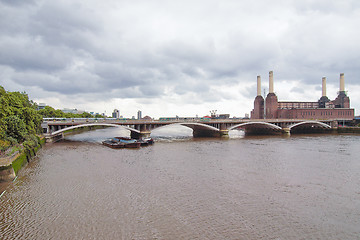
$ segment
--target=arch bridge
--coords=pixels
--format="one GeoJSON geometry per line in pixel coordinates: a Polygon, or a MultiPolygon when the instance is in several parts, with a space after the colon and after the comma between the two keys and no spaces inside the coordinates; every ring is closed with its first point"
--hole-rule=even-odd
{"type": "Polygon", "coordinates": [[[240,119],[226,119],[222,120],[218,119],[202,121],[197,120],[185,121],[162,121],[128,120],[114,120],[90,121],[87,119],[76,120],[68,119],[70,120],[48,121],[43,123],[44,132],[46,132],[49,139],[54,138],[62,138],[64,132],[78,128],[82,128],[87,127],[91,129],[96,126],[115,127],[121,127],[130,131],[131,137],[138,139],[144,137],[150,136],[152,130],[157,128],[175,124],[184,126],[193,129],[193,137],[216,137],[227,136],[229,131],[235,129],[244,131],[247,134],[261,135],[268,134],[297,133],[320,132],[328,130],[337,125],[334,121],[329,120],[325,121],[311,120],[281,120],[277,119],[269,120],[264,120],[264,119],[256,121],[240,119]]]}

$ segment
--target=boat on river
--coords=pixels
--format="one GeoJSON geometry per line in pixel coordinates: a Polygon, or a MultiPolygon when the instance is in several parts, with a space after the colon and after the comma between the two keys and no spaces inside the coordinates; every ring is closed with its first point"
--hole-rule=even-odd
{"type": "Polygon", "coordinates": [[[133,139],[126,137],[113,137],[115,138],[108,139],[102,142],[103,144],[104,145],[113,148],[138,148],[141,146],[145,146],[150,145],[154,143],[154,140],[151,138],[144,138],[139,140],[133,139]]]}
{"type": "Polygon", "coordinates": [[[104,145],[113,148],[139,148],[141,144],[140,142],[134,139],[123,138],[119,138],[115,137],[116,138],[109,139],[102,142],[103,144],[104,145]]]}
{"type": "MultiPolygon", "coordinates": [[[[149,138],[143,138],[139,140],[136,140],[138,143],[139,141],[141,146],[145,146],[150,145],[154,143],[154,140],[152,138],[148,137],[149,138]]],[[[132,139],[127,137],[115,137],[115,138],[120,140],[121,141],[126,140],[124,141],[129,141],[134,140],[136,139],[132,139]]]]}
{"type": "Polygon", "coordinates": [[[102,142],[102,144],[108,147],[113,148],[125,148],[125,144],[121,142],[117,139],[112,138],[114,139],[109,139],[102,142]]]}
{"type": "Polygon", "coordinates": [[[125,144],[125,148],[139,148],[141,144],[140,142],[134,139],[119,139],[120,143],[125,144]]]}
{"type": "Polygon", "coordinates": [[[141,144],[141,146],[145,146],[150,145],[154,143],[154,140],[151,138],[144,138],[140,140],[139,140],[141,144]]]}

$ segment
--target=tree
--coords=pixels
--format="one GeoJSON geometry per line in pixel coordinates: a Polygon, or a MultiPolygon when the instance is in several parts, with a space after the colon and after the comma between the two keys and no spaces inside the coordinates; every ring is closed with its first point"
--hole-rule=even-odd
{"type": "Polygon", "coordinates": [[[86,112],[85,112],[81,114],[81,117],[84,118],[92,118],[93,117],[90,113],[86,112]]]}
{"type": "Polygon", "coordinates": [[[64,117],[64,113],[60,110],[56,110],[53,108],[49,106],[45,106],[45,108],[38,111],[39,114],[44,118],[59,118],[64,117]]]}
{"type": "Polygon", "coordinates": [[[99,114],[97,114],[96,113],[95,118],[104,118],[104,116],[99,114]]]}
{"type": "Polygon", "coordinates": [[[11,143],[12,144],[17,141],[20,142],[24,141],[25,137],[34,135],[41,132],[41,126],[42,118],[40,114],[36,111],[36,104],[32,101],[29,100],[28,95],[24,92],[8,92],[0,85],[0,139],[11,143]]]}
{"type": "Polygon", "coordinates": [[[22,113],[21,117],[26,125],[28,133],[31,134],[35,134],[40,132],[41,131],[40,126],[41,126],[42,118],[37,112],[35,109],[28,107],[24,107],[26,108],[22,108],[22,113]]]}
{"type": "Polygon", "coordinates": [[[0,97],[5,94],[6,94],[6,93],[5,89],[1,86],[0,87],[0,97]]]}
{"type": "Polygon", "coordinates": [[[4,119],[5,123],[5,132],[7,137],[11,137],[15,139],[19,142],[22,142],[28,134],[24,121],[17,116],[13,115],[11,116],[9,116],[4,119]]]}

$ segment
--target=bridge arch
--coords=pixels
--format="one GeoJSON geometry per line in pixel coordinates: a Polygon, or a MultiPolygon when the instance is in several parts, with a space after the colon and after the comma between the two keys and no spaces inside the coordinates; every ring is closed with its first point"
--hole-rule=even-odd
{"type": "Polygon", "coordinates": [[[294,124],[289,126],[290,133],[291,132],[296,132],[297,129],[301,130],[302,132],[306,132],[307,129],[310,132],[317,131],[323,129],[331,129],[331,126],[325,123],[317,121],[305,121],[303,122],[296,123],[294,124]]]}
{"type": "Polygon", "coordinates": [[[209,125],[201,123],[180,123],[178,124],[184,126],[194,129],[192,130],[200,128],[202,129],[205,129],[213,131],[219,131],[219,129],[209,125]]]}
{"type": "Polygon", "coordinates": [[[247,123],[243,123],[235,125],[229,128],[229,130],[233,130],[237,128],[241,128],[244,129],[245,133],[248,134],[271,134],[280,133],[282,132],[282,128],[274,124],[265,122],[245,122],[247,123]]]}
{"type": "Polygon", "coordinates": [[[124,128],[126,129],[139,134],[140,132],[140,131],[129,127],[116,124],[106,123],[90,123],[86,124],[81,124],[69,127],[66,127],[62,129],[52,132],[50,135],[54,136],[64,132],[68,130],[72,130],[73,129],[85,127],[97,126],[101,126],[118,127],[124,128]]]}
{"type": "Polygon", "coordinates": [[[200,123],[180,123],[180,125],[188,127],[192,129],[193,129],[193,136],[196,137],[216,137],[221,136],[221,132],[220,129],[217,128],[206,124],[200,123]]]}
{"type": "Polygon", "coordinates": [[[306,121],[302,122],[296,123],[290,126],[289,127],[290,131],[293,128],[303,125],[316,125],[320,127],[327,128],[331,128],[331,126],[327,124],[321,122],[315,121],[306,121]]]}
{"type": "Polygon", "coordinates": [[[178,125],[183,126],[189,128],[193,130],[193,136],[196,137],[209,137],[220,136],[221,132],[220,133],[220,129],[217,128],[206,124],[200,123],[194,123],[182,122],[178,122],[176,123],[172,123],[165,125],[153,128],[154,129],[158,129],[174,125],[172,126],[178,125]]]}

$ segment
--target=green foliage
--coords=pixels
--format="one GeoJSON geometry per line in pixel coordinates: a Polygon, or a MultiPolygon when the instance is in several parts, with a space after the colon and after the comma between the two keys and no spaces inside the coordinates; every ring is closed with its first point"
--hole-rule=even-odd
{"type": "Polygon", "coordinates": [[[31,153],[32,150],[36,148],[39,143],[39,139],[34,135],[27,135],[25,139],[27,139],[22,143],[24,144],[22,144],[24,148],[27,153],[31,153]]]}
{"type": "Polygon", "coordinates": [[[21,142],[25,140],[25,136],[30,135],[34,135],[41,132],[41,126],[42,118],[40,114],[36,111],[36,104],[29,100],[28,95],[24,92],[8,92],[0,85],[0,138],[1,140],[10,142],[10,145],[14,145],[14,142],[21,142]]]}
{"type": "Polygon", "coordinates": [[[93,116],[89,113],[85,112],[81,114],[81,118],[92,118],[93,116]]]}
{"type": "Polygon", "coordinates": [[[93,116],[89,113],[83,112],[85,113],[79,114],[69,113],[65,113],[58,109],[59,110],[56,110],[53,108],[49,106],[45,106],[45,108],[39,110],[38,113],[44,118],[92,118],[93,116]]]}
{"type": "Polygon", "coordinates": [[[49,106],[45,106],[45,108],[43,109],[41,109],[37,112],[44,118],[52,118],[50,117],[59,118],[64,117],[64,113],[60,110],[56,110],[53,108],[49,106]]]}
{"type": "MultiPolygon", "coordinates": [[[[43,118],[90,118],[93,116],[88,113],[77,114],[69,113],[65,113],[60,110],[56,110],[48,105],[43,109],[37,111],[37,104],[30,100],[25,92],[8,92],[0,85],[0,140],[2,140],[1,145],[1,149],[5,149],[6,147],[15,145],[15,144],[24,142],[24,147],[30,149],[33,145],[34,140],[31,136],[42,132],[41,123],[43,118]]],[[[98,115],[98,119],[104,116],[98,115]]]]}
{"type": "Polygon", "coordinates": [[[4,119],[6,132],[5,130],[5,132],[7,137],[11,137],[15,139],[19,142],[22,142],[27,134],[27,131],[26,126],[23,120],[17,116],[15,115],[11,115],[13,116],[9,116],[4,119]]]}
{"type": "Polygon", "coordinates": [[[99,114],[97,114],[96,113],[95,118],[103,118],[105,117],[99,114]]]}
{"type": "Polygon", "coordinates": [[[4,153],[2,152],[4,152],[10,147],[11,143],[9,141],[1,140],[0,141],[0,152],[4,153]]]}
{"type": "Polygon", "coordinates": [[[15,138],[8,136],[7,136],[5,140],[11,143],[9,144],[12,146],[13,146],[17,144],[18,144],[18,142],[15,138]]]}
{"type": "Polygon", "coordinates": [[[0,97],[3,95],[7,94],[6,93],[5,89],[1,86],[0,87],[0,97]]]}
{"type": "Polygon", "coordinates": [[[16,145],[11,147],[11,151],[8,153],[6,154],[9,156],[13,155],[14,153],[22,150],[23,149],[22,145],[16,145]]]}

